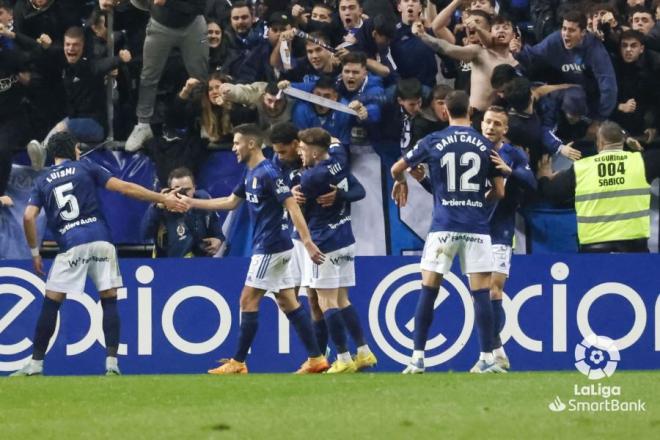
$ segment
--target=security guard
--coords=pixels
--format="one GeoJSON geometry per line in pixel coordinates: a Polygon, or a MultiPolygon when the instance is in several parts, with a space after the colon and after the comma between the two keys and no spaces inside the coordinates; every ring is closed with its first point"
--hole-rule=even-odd
{"type": "Polygon", "coordinates": [[[556,202],[562,202],[572,198],[575,202],[580,248],[580,252],[596,252],[600,253],[621,252],[648,252],[647,241],[650,235],[650,183],[660,175],[660,152],[655,150],[641,153],[624,151],[625,134],[619,125],[606,120],[599,128],[597,135],[597,155],[585,158],[575,162],[573,167],[558,173],[552,173],[550,159],[544,158],[539,165],[539,191],[546,198],[556,202]]]}

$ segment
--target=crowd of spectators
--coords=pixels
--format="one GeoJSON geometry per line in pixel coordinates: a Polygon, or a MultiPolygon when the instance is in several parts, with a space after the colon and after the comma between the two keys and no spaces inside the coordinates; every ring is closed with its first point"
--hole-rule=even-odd
{"type": "Polygon", "coordinates": [[[509,141],[527,151],[533,166],[543,153],[575,160],[594,151],[594,133],[599,123],[607,119],[620,123],[635,148],[655,148],[658,144],[660,86],[660,0],[291,0],[0,0],[0,197],[5,194],[13,153],[27,148],[35,170],[46,163],[45,141],[55,132],[70,131],[89,149],[106,139],[110,130],[129,152],[144,151],[155,163],[160,187],[167,187],[169,173],[182,166],[196,173],[209,151],[231,148],[233,126],[256,121],[265,131],[278,122],[291,121],[300,129],[322,126],[347,147],[367,144],[392,161],[430,132],[444,128],[448,121],[442,99],[454,88],[468,91],[476,128],[485,109],[494,104],[505,107],[509,115],[509,141]],[[339,103],[341,110],[294,98],[281,92],[289,86],[339,103]],[[112,10],[114,26],[109,30],[105,25],[112,10]],[[108,53],[108,36],[114,41],[114,53],[108,53]],[[114,117],[108,120],[108,107],[114,108],[114,117]]]}

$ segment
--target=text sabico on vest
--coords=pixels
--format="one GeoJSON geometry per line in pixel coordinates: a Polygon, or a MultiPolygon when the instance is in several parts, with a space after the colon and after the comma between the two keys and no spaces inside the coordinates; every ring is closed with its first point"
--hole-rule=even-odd
{"type": "Polygon", "coordinates": [[[613,155],[604,155],[595,157],[594,161],[597,165],[597,169],[599,178],[598,183],[600,187],[606,186],[621,185],[625,184],[625,164],[626,156],[615,154],[613,155]]]}

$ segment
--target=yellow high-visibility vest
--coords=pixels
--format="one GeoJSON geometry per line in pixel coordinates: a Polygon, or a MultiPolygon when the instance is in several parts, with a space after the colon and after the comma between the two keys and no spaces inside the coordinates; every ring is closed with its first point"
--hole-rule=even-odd
{"type": "Polygon", "coordinates": [[[580,244],[587,244],[646,238],[650,237],[650,186],[646,179],[643,159],[641,154],[636,152],[625,152],[621,150],[606,150],[597,155],[585,158],[575,162],[574,167],[576,179],[575,196],[575,207],[577,216],[578,236],[580,244]]]}

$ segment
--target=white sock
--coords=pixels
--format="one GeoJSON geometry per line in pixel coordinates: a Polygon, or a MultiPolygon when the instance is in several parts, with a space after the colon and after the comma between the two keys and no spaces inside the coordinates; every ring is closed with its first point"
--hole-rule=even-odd
{"type": "Polygon", "coordinates": [[[424,350],[414,350],[412,356],[412,360],[413,362],[422,361],[424,360],[424,350]]]}
{"type": "Polygon", "coordinates": [[[506,358],[507,356],[504,350],[503,346],[500,347],[493,350],[493,355],[497,358],[506,358]]]}
{"type": "Polygon", "coordinates": [[[106,356],[106,369],[111,369],[109,368],[117,369],[118,367],[118,362],[117,357],[108,356],[107,358],[106,356]]]}
{"type": "Polygon", "coordinates": [[[352,360],[350,353],[350,352],[346,351],[348,352],[340,353],[336,356],[338,360],[344,363],[350,363],[352,360]]]}
{"type": "Polygon", "coordinates": [[[493,363],[494,361],[493,354],[489,352],[488,353],[482,352],[481,351],[479,359],[484,361],[489,364],[493,363]]]}
{"type": "Polygon", "coordinates": [[[30,362],[33,367],[36,367],[42,369],[43,367],[43,359],[41,360],[30,359],[32,360],[30,362]]]}
{"type": "Polygon", "coordinates": [[[365,355],[369,355],[371,352],[370,348],[369,348],[367,344],[357,347],[357,353],[360,354],[365,355]]]}
{"type": "Polygon", "coordinates": [[[143,127],[150,126],[150,124],[146,122],[138,122],[136,126],[139,127],[143,127]]]}

